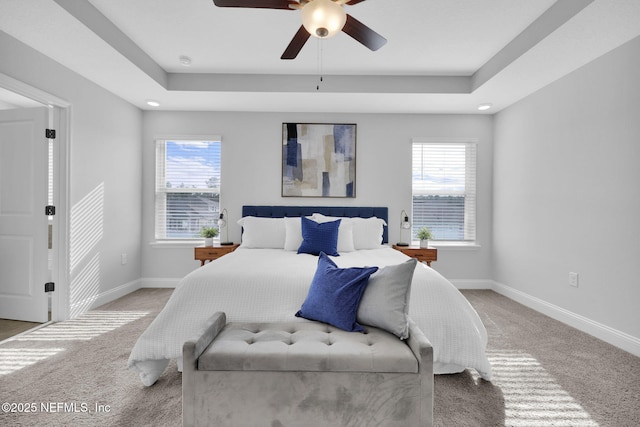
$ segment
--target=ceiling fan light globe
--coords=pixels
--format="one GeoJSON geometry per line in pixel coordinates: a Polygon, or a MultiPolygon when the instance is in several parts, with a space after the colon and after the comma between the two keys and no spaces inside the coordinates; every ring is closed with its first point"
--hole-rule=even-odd
{"type": "Polygon", "coordinates": [[[327,38],[333,36],[342,30],[346,22],[346,14],[342,6],[330,0],[312,0],[304,5],[301,12],[303,25],[309,34],[321,38],[327,38]]]}

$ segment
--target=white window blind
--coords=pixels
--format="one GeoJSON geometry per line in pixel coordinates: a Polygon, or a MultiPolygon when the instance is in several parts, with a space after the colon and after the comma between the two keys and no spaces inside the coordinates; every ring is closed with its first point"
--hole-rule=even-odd
{"type": "Polygon", "coordinates": [[[421,227],[426,226],[432,231],[433,240],[448,241],[475,241],[476,235],[476,157],[477,145],[475,141],[432,140],[414,138],[413,142],[412,157],[412,189],[413,199],[412,230],[414,238],[421,227]]]}
{"type": "Polygon", "coordinates": [[[199,238],[202,227],[215,227],[219,216],[221,149],[220,136],[207,140],[156,140],[156,149],[155,234],[156,239],[184,239],[199,238]]]}

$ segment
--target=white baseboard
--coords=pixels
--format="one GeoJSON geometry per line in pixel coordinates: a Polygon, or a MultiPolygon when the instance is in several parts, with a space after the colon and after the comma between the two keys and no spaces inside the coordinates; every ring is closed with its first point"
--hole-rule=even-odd
{"type": "Polygon", "coordinates": [[[141,283],[140,288],[175,288],[179,282],[180,282],[181,278],[140,278],[141,283]]]}
{"type": "Polygon", "coordinates": [[[76,302],[70,307],[71,311],[74,315],[80,314],[79,311],[83,312],[90,309],[94,309],[109,302],[113,301],[134,291],[140,288],[140,278],[131,282],[129,282],[112,289],[94,296],[88,297],[81,301],[76,302]],[[81,309],[86,306],[86,310],[81,309]]]}
{"type": "Polygon", "coordinates": [[[518,290],[497,282],[493,282],[492,289],[496,292],[530,308],[546,315],[554,319],[564,323],[622,349],[636,356],[640,357],[640,339],[602,324],[530,295],[518,290]]]}
{"type": "Polygon", "coordinates": [[[173,279],[151,278],[142,278],[124,284],[100,294],[84,298],[83,300],[74,302],[70,308],[70,313],[75,317],[89,310],[94,309],[135,291],[142,288],[175,288],[180,280],[179,278],[173,279]]]}

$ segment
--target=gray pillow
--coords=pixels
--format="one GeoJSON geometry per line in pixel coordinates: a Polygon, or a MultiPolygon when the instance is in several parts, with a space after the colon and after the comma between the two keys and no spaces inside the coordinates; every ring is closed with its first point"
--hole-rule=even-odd
{"type": "Polygon", "coordinates": [[[414,271],[417,263],[417,259],[411,259],[401,264],[388,266],[381,268],[369,278],[369,282],[360,303],[357,313],[357,321],[362,324],[380,328],[392,333],[402,339],[408,338],[408,315],[411,285],[414,271]]]}

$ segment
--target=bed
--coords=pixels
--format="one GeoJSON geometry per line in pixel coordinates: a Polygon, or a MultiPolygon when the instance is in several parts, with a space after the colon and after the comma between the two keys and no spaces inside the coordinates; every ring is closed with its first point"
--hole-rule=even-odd
{"type": "MultiPolygon", "coordinates": [[[[339,223],[335,254],[328,257],[340,268],[376,266],[380,269],[405,263],[410,258],[388,246],[387,207],[259,206],[243,206],[243,217],[239,222],[243,229],[242,243],[238,249],[190,273],[181,280],[164,308],[138,339],[129,357],[128,367],[138,373],[144,385],[151,386],[161,376],[171,359],[175,359],[181,371],[182,344],[198,332],[213,313],[220,311],[225,312],[229,322],[277,322],[286,321],[309,322],[304,318],[296,316],[307,296],[319,262],[318,254],[298,253],[301,242],[307,242],[301,231],[302,224],[325,224],[323,230],[339,223]]],[[[475,369],[484,380],[491,380],[491,367],[486,356],[487,333],[478,315],[461,293],[445,278],[426,264],[418,263],[410,280],[408,315],[426,335],[433,347],[435,374],[457,373],[469,368],[475,369]]]]}

